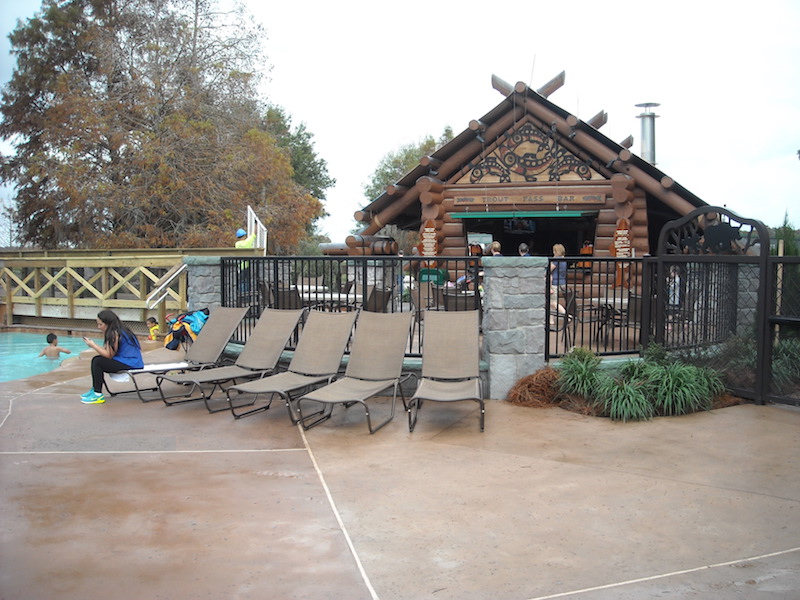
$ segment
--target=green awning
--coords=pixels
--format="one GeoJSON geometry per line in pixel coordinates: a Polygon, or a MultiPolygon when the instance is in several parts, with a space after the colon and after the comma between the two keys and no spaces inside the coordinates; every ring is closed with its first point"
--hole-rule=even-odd
{"type": "Polygon", "coordinates": [[[467,212],[451,212],[450,217],[457,219],[486,219],[509,218],[571,218],[590,217],[597,216],[599,211],[594,210],[590,211],[523,211],[467,212]]]}

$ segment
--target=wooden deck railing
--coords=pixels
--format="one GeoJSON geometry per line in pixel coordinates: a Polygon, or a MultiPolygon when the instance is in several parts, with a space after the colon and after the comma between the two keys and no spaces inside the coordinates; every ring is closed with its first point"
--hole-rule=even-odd
{"type": "Polygon", "coordinates": [[[158,254],[141,250],[133,255],[129,250],[114,256],[105,251],[101,256],[80,252],[65,256],[46,256],[29,253],[18,256],[4,255],[0,260],[0,283],[5,311],[5,325],[13,325],[16,317],[48,317],[68,319],[93,319],[100,308],[109,308],[118,312],[123,319],[142,321],[156,311],[161,323],[168,312],[184,311],[187,305],[187,275],[185,271],[172,278],[183,263],[182,253],[167,254],[162,249],[158,254]],[[162,285],[163,300],[156,306],[148,306],[148,297],[162,285]]]}

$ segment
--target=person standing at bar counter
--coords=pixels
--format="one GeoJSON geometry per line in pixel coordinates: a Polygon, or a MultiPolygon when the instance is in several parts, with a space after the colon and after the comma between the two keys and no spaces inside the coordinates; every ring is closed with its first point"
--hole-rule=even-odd
{"type": "Polygon", "coordinates": [[[551,313],[550,324],[554,326],[553,310],[557,313],[563,314],[567,311],[560,301],[559,295],[563,296],[563,292],[566,284],[567,268],[567,260],[555,260],[565,256],[565,248],[562,244],[558,243],[553,246],[553,253],[554,259],[550,264],[550,303],[551,313]]]}

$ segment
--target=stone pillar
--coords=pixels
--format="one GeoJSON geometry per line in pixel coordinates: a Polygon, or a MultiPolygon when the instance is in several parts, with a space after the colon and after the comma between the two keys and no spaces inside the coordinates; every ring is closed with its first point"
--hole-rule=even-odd
{"type": "Polygon", "coordinates": [[[187,266],[188,276],[187,292],[188,296],[187,301],[188,311],[217,307],[221,305],[222,286],[221,275],[221,257],[205,256],[184,256],[184,262],[187,266]]]}
{"type": "Polygon", "coordinates": [[[537,371],[545,366],[544,348],[546,331],[545,325],[546,279],[548,259],[544,257],[493,257],[487,256],[482,259],[484,274],[484,290],[482,327],[484,336],[483,357],[489,367],[489,399],[504,400],[509,391],[518,380],[537,371]]]}

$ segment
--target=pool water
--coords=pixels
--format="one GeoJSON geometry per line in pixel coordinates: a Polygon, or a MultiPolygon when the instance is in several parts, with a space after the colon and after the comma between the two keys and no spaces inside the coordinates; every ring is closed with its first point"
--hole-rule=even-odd
{"type": "MultiPolygon", "coordinates": [[[[64,360],[76,356],[82,351],[88,348],[81,337],[58,336],[58,346],[71,350],[71,354],[62,353],[58,359],[52,359],[39,355],[43,348],[47,345],[46,334],[32,333],[0,333],[0,382],[22,379],[51,371],[58,367],[64,360]]],[[[103,341],[93,337],[98,344],[103,341]]]]}

